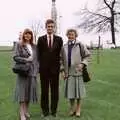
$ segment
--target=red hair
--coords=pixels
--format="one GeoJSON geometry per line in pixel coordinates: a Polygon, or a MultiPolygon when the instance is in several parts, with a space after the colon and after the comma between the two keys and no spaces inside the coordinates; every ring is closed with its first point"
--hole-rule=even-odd
{"type": "Polygon", "coordinates": [[[30,44],[33,45],[33,32],[29,29],[28,28],[24,30],[22,38],[22,42],[23,46],[26,42],[26,41],[24,37],[24,35],[28,33],[31,34],[30,44]]]}

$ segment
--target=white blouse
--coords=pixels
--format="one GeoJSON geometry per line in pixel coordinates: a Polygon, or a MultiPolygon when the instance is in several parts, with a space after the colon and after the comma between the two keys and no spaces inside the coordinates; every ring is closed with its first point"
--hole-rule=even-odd
{"type": "Polygon", "coordinates": [[[30,44],[26,44],[27,47],[32,57],[33,53],[32,48],[30,44]]]}

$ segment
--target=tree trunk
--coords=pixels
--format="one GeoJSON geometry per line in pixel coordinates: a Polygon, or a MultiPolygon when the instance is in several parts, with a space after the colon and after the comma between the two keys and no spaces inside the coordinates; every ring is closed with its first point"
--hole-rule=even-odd
{"type": "Polygon", "coordinates": [[[34,36],[35,45],[37,40],[36,39],[36,35],[34,35],[34,36]]]}
{"type": "Polygon", "coordinates": [[[112,42],[115,46],[116,47],[115,32],[114,23],[114,12],[115,11],[111,10],[111,22],[110,20],[111,28],[111,32],[112,42]]]}

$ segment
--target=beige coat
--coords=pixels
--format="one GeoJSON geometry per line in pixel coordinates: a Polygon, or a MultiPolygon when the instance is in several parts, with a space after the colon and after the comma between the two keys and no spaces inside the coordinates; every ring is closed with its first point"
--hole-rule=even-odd
{"type": "MultiPolygon", "coordinates": [[[[82,64],[88,65],[88,59],[90,55],[90,53],[86,47],[86,46],[81,43],[82,42],[77,41],[76,42],[72,49],[71,58],[71,67],[68,71],[69,75],[81,75],[82,73],[78,71],[76,71],[76,67],[77,68],[79,64],[84,63],[82,64]],[[79,43],[81,46],[81,51],[82,49],[81,53],[82,52],[84,56],[83,60],[81,54],[80,55],[80,50],[79,43]]],[[[68,43],[64,45],[64,49],[66,54],[66,60],[68,64],[68,43]]]]}

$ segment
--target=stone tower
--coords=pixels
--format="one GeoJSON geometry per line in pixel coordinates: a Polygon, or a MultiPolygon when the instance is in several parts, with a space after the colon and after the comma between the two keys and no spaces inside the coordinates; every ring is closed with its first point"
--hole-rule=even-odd
{"type": "Polygon", "coordinates": [[[56,3],[55,5],[56,0],[52,0],[52,6],[51,13],[51,17],[54,21],[56,25],[55,32],[56,34],[57,32],[57,14],[56,3]]]}

